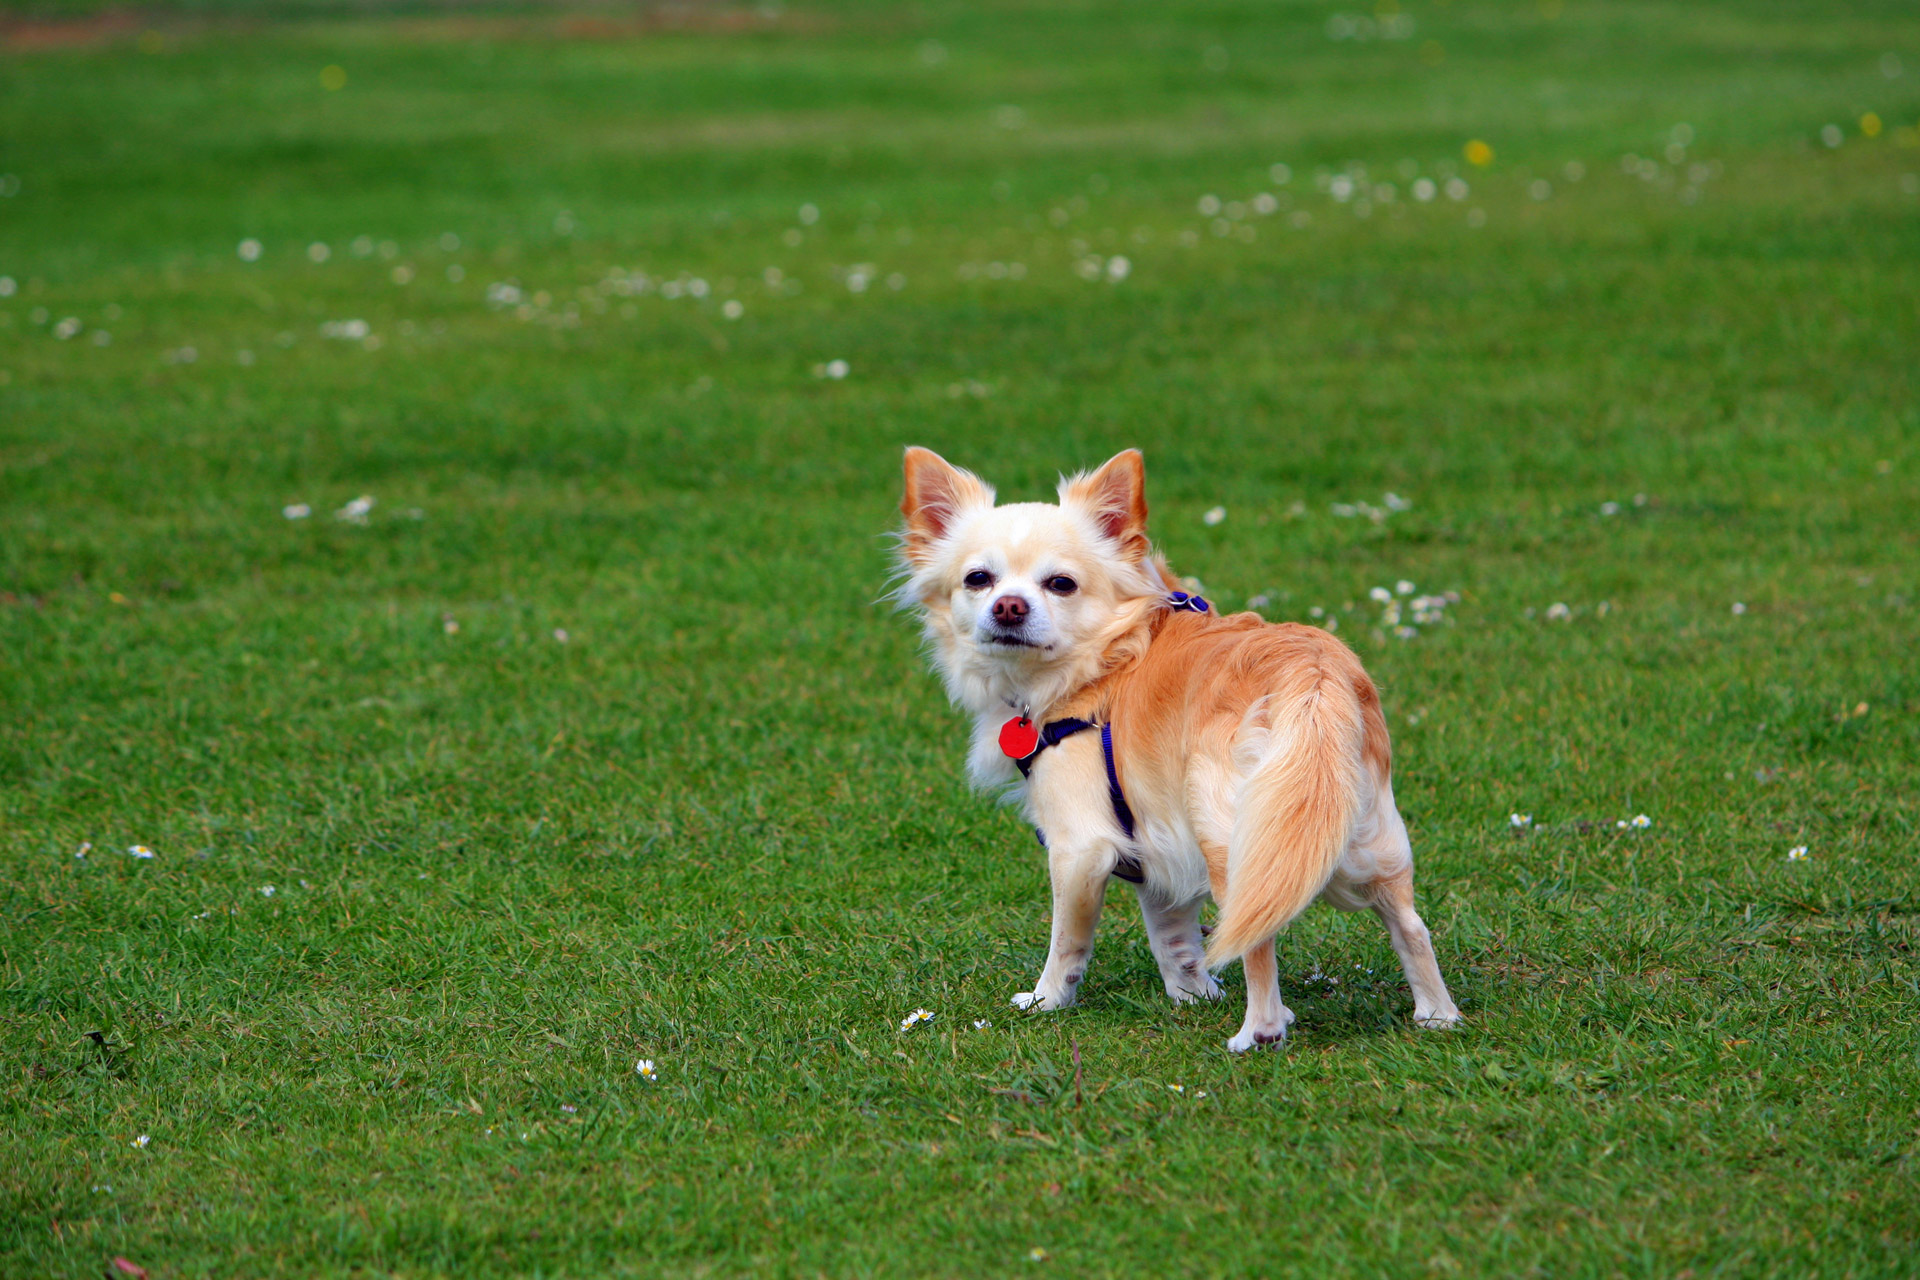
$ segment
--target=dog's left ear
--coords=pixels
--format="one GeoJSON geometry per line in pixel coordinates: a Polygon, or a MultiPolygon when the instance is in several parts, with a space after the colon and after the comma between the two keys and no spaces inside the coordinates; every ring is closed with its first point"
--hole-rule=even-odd
{"type": "Polygon", "coordinates": [[[1147,507],[1144,494],[1144,459],[1139,449],[1129,449],[1118,454],[1092,474],[1083,474],[1063,481],[1059,490],[1061,505],[1079,507],[1091,514],[1103,532],[1117,544],[1125,560],[1135,561],[1146,557],[1149,547],[1146,532],[1147,507]]]}
{"type": "Polygon", "coordinates": [[[916,446],[907,448],[904,459],[905,486],[901,509],[906,521],[904,550],[907,561],[918,566],[927,563],[934,544],[947,533],[959,516],[970,509],[993,506],[994,490],[969,471],[955,467],[931,450],[916,446]]]}

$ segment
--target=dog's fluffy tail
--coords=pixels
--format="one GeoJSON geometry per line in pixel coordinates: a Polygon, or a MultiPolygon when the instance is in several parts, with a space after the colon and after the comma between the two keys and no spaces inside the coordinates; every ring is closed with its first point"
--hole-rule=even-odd
{"type": "Polygon", "coordinates": [[[1206,951],[1209,968],[1226,964],[1275,935],[1307,907],[1324,888],[1353,836],[1361,797],[1365,724],[1361,703],[1350,679],[1323,669],[1269,699],[1269,739],[1263,754],[1244,781],[1228,851],[1227,891],[1206,951]]]}

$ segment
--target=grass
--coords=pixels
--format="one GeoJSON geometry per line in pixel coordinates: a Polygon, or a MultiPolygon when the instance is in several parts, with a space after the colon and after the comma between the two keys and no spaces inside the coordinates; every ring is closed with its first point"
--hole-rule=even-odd
{"type": "Polygon", "coordinates": [[[756,11],[197,4],[118,20],[75,2],[0,18],[0,343],[0,1273],[82,1277],[123,1255],[157,1275],[1141,1274],[1177,1252],[1203,1275],[1903,1275],[1920,1249],[1915,614],[1920,50],[1906,5],[1408,3],[1408,39],[1331,39],[1332,4],[794,6],[756,11]],[[882,594],[903,444],[928,443],[1023,498],[1129,444],[1146,449],[1156,539],[1222,605],[1336,623],[1383,684],[1427,917],[1466,1026],[1418,1035],[1385,936],[1372,922],[1316,910],[1282,939],[1282,982],[1301,1021],[1283,1051],[1227,1056],[1239,1007],[1167,1008],[1139,925],[1116,890],[1081,1007],[1038,1018],[1007,1009],[1044,956],[1045,870],[1028,831],[961,782],[962,731],[882,594]],[[1402,579],[1461,598],[1411,640],[1392,635],[1368,589],[1402,579]],[[332,516],[360,494],[377,500],[364,525],[332,516]]]}

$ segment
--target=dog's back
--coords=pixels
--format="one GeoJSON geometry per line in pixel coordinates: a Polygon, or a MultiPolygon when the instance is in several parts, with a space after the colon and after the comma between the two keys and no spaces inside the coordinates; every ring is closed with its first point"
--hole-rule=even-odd
{"type": "Polygon", "coordinates": [[[1159,617],[1142,658],[1116,677],[1108,693],[1118,759],[1126,763],[1122,786],[1147,812],[1181,809],[1206,858],[1222,915],[1207,951],[1210,965],[1233,960],[1283,927],[1318,896],[1333,877],[1373,799],[1388,784],[1391,748],[1376,689],[1352,651],[1323,629],[1292,624],[1269,624],[1250,612],[1226,617],[1182,612],[1159,617]]]}

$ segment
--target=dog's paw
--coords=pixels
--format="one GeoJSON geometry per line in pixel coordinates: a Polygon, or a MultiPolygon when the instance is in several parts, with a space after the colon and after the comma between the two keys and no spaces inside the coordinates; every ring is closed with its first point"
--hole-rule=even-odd
{"type": "Polygon", "coordinates": [[[1196,976],[1185,978],[1177,985],[1169,983],[1166,988],[1168,997],[1177,1004],[1189,1004],[1198,1001],[1216,1001],[1223,998],[1225,991],[1211,975],[1203,972],[1196,976]]]}
{"type": "Polygon", "coordinates": [[[1226,1043],[1230,1052],[1241,1053],[1257,1048],[1283,1044],[1295,1019],[1294,1012],[1283,1008],[1279,1020],[1271,1024],[1257,1024],[1250,1022],[1242,1027],[1238,1033],[1226,1043]]]}
{"type": "Polygon", "coordinates": [[[1072,1003],[1071,997],[1061,998],[1050,996],[1045,993],[1036,991],[1016,993],[1009,1001],[1014,1008],[1025,1011],[1051,1011],[1061,1009],[1072,1003]]]}
{"type": "Polygon", "coordinates": [[[1421,1030],[1444,1030],[1451,1029],[1458,1025],[1462,1016],[1456,1008],[1442,1011],[1433,1011],[1424,1016],[1415,1016],[1414,1025],[1421,1030]]]}
{"type": "Polygon", "coordinates": [[[1234,1053],[1243,1053],[1254,1049],[1283,1044],[1287,1038],[1287,1031],[1283,1028],[1276,1031],[1249,1031],[1244,1029],[1227,1041],[1227,1048],[1234,1053]]]}

